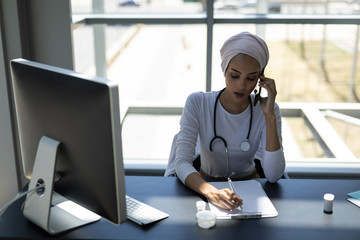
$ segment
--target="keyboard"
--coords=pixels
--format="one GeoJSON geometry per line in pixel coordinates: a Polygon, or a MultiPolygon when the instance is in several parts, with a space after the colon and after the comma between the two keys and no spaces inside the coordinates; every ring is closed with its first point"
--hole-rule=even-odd
{"type": "Polygon", "coordinates": [[[168,214],[148,205],[133,198],[128,196],[126,196],[127,214],[127,218],[132,221],[140,225],[144,225],[159,221],[168,217],[169,216],[168,214]]]}

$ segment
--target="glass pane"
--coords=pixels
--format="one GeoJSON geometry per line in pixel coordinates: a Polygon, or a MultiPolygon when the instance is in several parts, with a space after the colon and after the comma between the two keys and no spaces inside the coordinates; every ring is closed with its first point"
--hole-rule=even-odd
{"type": "Polygon", "coordinates": [[[287,161],[296,160],[303,158],[326,158],[324,151],[314,137],[311,131],[305,123],[303,118],[299,118],[293,117],[295,118],[284,118],[284,123],[290,128],[286,130],[291,130],[291,136],[295,139],[291,139],[287,133],[283,133],[283,140],[285,155],[287,161]]]}
{"type": "Polygon", "coordinates": [[[169,156],[172,142],[175,135],[179,130],[179,126],[180,116],[149,115],[129,114],[123,123],[122,137],[123,147],[123,155],[126,160],[142,160],[146,161],[157,160],[163,160],[166,165],[169,156]]]}
{"type": "Polygon", "coordinates": [[[342,1],[318,0],[310,1],[306,0],[298,1],[265,0],[264,0],[217,0],[214,4],[215,13],[219,14],[223,13],[244,14],[359,14],[359,6],[360,2],[356,0],[342,1]]]}
{"type": "Polygon", "coordinates": [[[75,71],[91,75],[95,75],[95,60],[94,45],[93,26],[84,26],[73,30],[73,45],[74,59],[75,71]]]}
{"type": "MultiPolygon", "coordinates": [[[[140,25],[123,26],[119,25],[113,26],[104,26],[107,75],[108,79],[119,82],[120,88],[120,101],[129,105],[137,105],[141,102],[153,103],[155,106],[159,103],[169,105],[182,106],[190,93],[195,91],[204,90],[205,86],[206,28],[202,25],[140,25]]],[[[74,31],[74,38],[75,60],[76,70],[80,72],[97,75],[95,71],[94,54],[94,35],[93,26],[85,26],[79,28],[74,31]]],[[[102,47],[100,42],[96,47],[102,47]]]]}
{"type": "MultiPolygon", "coordinates": [[[[159,104],[170,106],[174,106],[183,105],[188,95],[192,92],[201,90],[205,88],[205,48],[206,44],[205,35],[205,26],[197,25],[147,25],[138,25],[136,30],[124,44],[122,48],[108,66],[108,78],[118,82],[120,86],[120,101],[125,101],[130,105],[146,102],[147,104],[156,106],[159,104]]],[[[115,45],[120,45],[118,40],[115,45]]]]}
{"type": "Polygon", "coordinates": [[[347,145],[357,158],[360,158],[360,146],[358,143],[358,137],[360,133],[360,126],[350,124],[336,119],[328,118],[329,121],[332,125],[339,135],[347,145]]]}
{"type": "Polygon", "coordinates": [[[83,13],[94,13],[94,4],[97,9],[101,6],[102,12],[111,14],[118,13],[142,13],[155,14],[153,13],[162,14],[169,14],[186,13],[184,14],[193,13],[199,13],[203,12],[205,8],[205,4],[206,0],[72,0],[72,11],[74,14],[83,13]]]}
{"type": "Polygon", "coordinates": [[[108,62],[103,64],[106,66],[111,66],[111,64],[114,60],[126,46],[130,40],[136,33],[138,26],[136,25],[114,25],[112,26],[97,24],[95,25],[87,25],[77,28],[73,32],[74,55],[75,61],[75,67],[76,71],[92,75],[100,75],[96,73],[95,58],[95,45],[99,53],[105,55],[108,62]],[[104,35],[104,41],[95,40],[96,31],[98,35],[104,35]]]}
{"type": "Polygon", "coordinates": [[[219,0],[215,1],[214,6],[215,13],[230,13],[247,14],[268,13],[272,13],[276,14],[281,13],[281,12],[283,5],[282,1],[258,0],[260,1],[252,0],[219,0]]]}
{"type": "Polygon", "coordinates": [[[248,31],[263,36],[268,45],[270,53],[270,59],[265,71],[265,75],[276,80],[277,88],[277,101],[306,102],[355,102],[359,97],[360,91],[354,87],[360,84],[360,70],[355,67],[358,59],[354,57],[356,45],[357,26],[351,25],[299,25],[287,24],[289,25],[267,25],[263,26],[247,25],[217,25],[214,29],[214,47],[212,77],[213,89],[219,89],[223,87],[225,83],[220,66],[220,57],[219,50],[226,39],[231,36],[242,31],[248,31]]]}

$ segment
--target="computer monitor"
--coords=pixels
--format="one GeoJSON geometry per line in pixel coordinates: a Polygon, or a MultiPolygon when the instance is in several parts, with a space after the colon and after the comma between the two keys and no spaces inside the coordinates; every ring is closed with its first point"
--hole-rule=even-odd
{"type": "Polygon", "coordinates": [[[22,161],[25,176],[30,179],[29,190],[43,183],[45,187],[32,194],[27,195],[23,211],[27,218],[51,234],[56,234],[99,220],[100,216],[118,225],[126,219],[125,187],[121,135],[119,100],[118,88],[116,84],[103,78],[85,76],[73,71],[22,59],[15,59],[10,62],[12,75],[11,86],[12,111],[14,122],[16,144],[18,148],[18,154],[22,161]]]}

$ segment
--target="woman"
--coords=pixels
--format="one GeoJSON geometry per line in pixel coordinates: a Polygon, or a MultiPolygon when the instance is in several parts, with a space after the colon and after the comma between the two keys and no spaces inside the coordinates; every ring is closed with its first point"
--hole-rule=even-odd
{"type": "Polygon", "coordinates": [[[264,70],[269,58],[269,52],[266,44],[259,36],[244,32],[227,39],[220,51],[222,60],[221,65],[225,78],[226,88],[220,91],[212,92],[197,92],[190,95],[186,102],[180,123],[181,127],[177,137],[175,165],[176,174],[181,181],[190,188],[204,196],[214,204],[225,209],[233,209],[239,207],[243,200],[229,189],[217,189],[205,180],[219,177],[239,179],[250,179],[259,177],[255,169],[254,158],[260,159],[267,179],[271,182],[275,182],[283,175],[285,167],[285,160],[281,140],[281,117],[279,108],[275,101],[277,92],[274,80],[263,75],[264,70]],[[200,172],[196,171],[192,164],[197,140],[199,140],[201,163],[200,172]],[[252,93],[257,85],[267,90],[268,94],[267,98],[260,98],[257,104],[252,93]]]}

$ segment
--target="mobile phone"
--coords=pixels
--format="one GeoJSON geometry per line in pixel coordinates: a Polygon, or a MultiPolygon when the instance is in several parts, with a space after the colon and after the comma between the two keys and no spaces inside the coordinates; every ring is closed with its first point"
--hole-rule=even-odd
{"type": "MultiPolygon", "coordinates": [[[[260,99],[261,95],[261,89],[263,88],[259,87],[259,89],[255,95],[254,101],[254,105],[255,107],[257,103],[260,99]]],[[[264,70],[262,70],[262,73],[261,71],[260,76],[264,76],[264,70]]],[[[259,77],[259,81],[261,81],[260,79],[259,77]]]]}
{"type": "Polygon", "coordinates": [[[257,93],[255,95],[254,101],[254,105],[255,107],[260,98],[261,91],[261,87],[259,87],[259,89],[257,93]]]}

